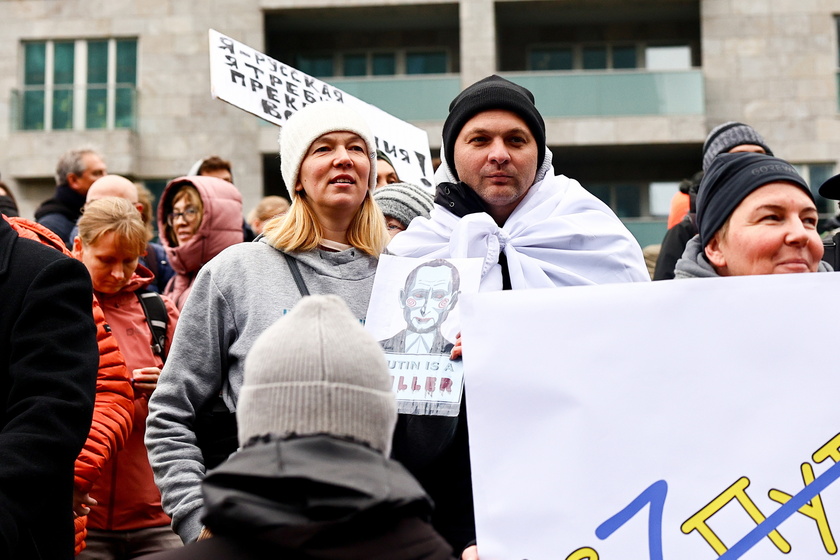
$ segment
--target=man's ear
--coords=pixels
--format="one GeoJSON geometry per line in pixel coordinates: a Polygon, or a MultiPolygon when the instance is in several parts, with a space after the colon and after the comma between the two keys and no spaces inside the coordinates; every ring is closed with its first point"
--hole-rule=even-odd
{"type": "Polygon", "coordinates": [[[716,269],[725,268],[726,266],[726,260],[721,249],[720,230],[714,234],[714,235],[711,241],[706,246],[704,250],[706,256],[709,261],[716,269]]]}
{"type": "Polygon", "coordinates": [[[404,289],[401,289],[399,293],[399,297],[400,305],[401,308],[404,308],[406,305],[405,300],[406,302],[406,293],[404,289]]]}
{"type": "Polygon", "coordinates": [[[69,187],[74,191],[78,192],[78,186],[79,178],[76,174],[72,173],[68,173],[66,176],[66,181],[69,187]]]}
{"type": "Polygon", "coordinates": [[[450,310],[454,308],[457,303],[459,295],[460,295],[460,291],[457,291],[452,294],[452,299],[450,300],[449,307],[450,310]]]}
{"type": "Polygon", "coordinates": [[[77,260],[81,260],[83,256],[83,247],[79,236],[75,236],[73,243],[72,254],[77,260]]]}

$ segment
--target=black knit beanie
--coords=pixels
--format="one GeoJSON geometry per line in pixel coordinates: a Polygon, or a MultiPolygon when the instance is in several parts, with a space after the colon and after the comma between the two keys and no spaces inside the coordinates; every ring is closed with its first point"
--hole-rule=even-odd
{"type": "Polygon", "coordinates": [[[761,146],[769,156],[774,154],[758,132],[748,125],[739,122],[731,121],[717,126],[709,134],[703,146],[702,170],[707,170],[717,155],[728,152],[735,147],[748,144],[761,146]]]}
{"type": "Polygon", "coordinates": [[[454,148],[455,142],[463,126],[475,115],[484,111],[499,109],[512,111],[525,121],[536,141],[538,150],[537,169],[542,165],[545,155],[546,132],[544,120],[535,105],[533,94],[527,89],[496,75],[492,75],[473,84],[460,93],[450,104],[449,113],[443,127],[442,139],[445,157],[451,171],[458,178],[454,160],[454,148]]]}
{"type": "Polygon", "coordinates": [[[696,201],[697,210],[696,219],[702,246],[705,247],[741,202],[752,192],[765,185],[775,182],[789,183],[800,188],[814,201],[814,198],[807,183],[787,161],[767,155],[766,154],[746,153],[721,154],[714,159],[701,180],[696,201]]]}

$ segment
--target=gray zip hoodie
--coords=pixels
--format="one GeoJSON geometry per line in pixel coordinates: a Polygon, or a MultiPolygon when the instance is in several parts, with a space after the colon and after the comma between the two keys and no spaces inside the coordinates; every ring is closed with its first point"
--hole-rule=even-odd
{"type": "MultiPolygon", "coordinates": [[[[228,408],[234,410],[243,379],[245,357],[254,341],[265,329],[291,309],[301,297],[282,253],[262,241],[230,246],[202,268],[193,285],[191,293],[182,311],[167,361],[150,401],[145,439],[156,482],[161,491],[163,508],[173,519],[173,527],[185,542],[195,541],[200,532],[203,503],[200,485],[205,473],[201,450],[197,446],[193,426],[197,412],[221,391],[228,408]]],[[[341,252],[313,251],[289,254],[297,260],[303,278],[311,294],[335,294],[342,297],[356,317],[363,321],[367,310],[378,259],[352,248],[341,252]]]]}

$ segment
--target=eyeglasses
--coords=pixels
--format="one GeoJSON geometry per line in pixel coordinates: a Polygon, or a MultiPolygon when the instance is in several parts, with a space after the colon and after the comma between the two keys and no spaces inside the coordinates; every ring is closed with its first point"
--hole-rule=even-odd
{"type": "Polygon", "coordinates": [[[167,224],[172,227],[178,218],[183,218],[186,222],[190,223],[194,221],[199,214],[199,210],[193,207],[188,207],[182,212],[172,212],[168,214],[167,219],[167,224]]]}

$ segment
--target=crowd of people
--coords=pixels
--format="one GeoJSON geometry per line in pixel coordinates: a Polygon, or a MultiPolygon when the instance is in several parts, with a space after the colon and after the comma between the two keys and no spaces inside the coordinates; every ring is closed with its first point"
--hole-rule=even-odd
{"type": "MultiPolygon", "coordinates": [[[[372,129],[358,113],[338,102],[316,102],[292,114],[280,131],[281,174],[289,197],[266,197],[246,218],[229,162],[217,157],[198,160],[188,174],[167,183],[155,212],[149,194],[126,178],[107,174],[105,159],[93,149],[73,150],[58,161],[55,195],[37,209],[34,222],[16,216],[13,193],[0,187],[0,282],[5,309],[0,324],[0,557],[110,559],[264,558],[285,554],[293,558],[477,559],[466,399],[455,416],[398,413],[382,346],[424,342],[422,322],[409,321],[399,340],[376,341],[363,327],[381,254],[422,259],[427,273],[451,298],[441,301],[438,313],[447,313],[459,288],[447,259],[481,259],[480,292],[651,281],[640,245],[611,210],[576,181],[554,171],[543,119],[529,90],[494,74],[464,89],[449,105],[434,190],[401,181],[387,155],[377,150],[372,129]]],[[[818,214],[811,188],[789,163],[776,157],[753,128],[734,121],[713,129],[703,149],[702,175],[689,182],[657,262],[655,277],[671,279],[829,271],[817,229],[818,214]]],[[[440,339],[432,345],[456,361],[465,355],[460,335],[452,344],[440,339]]],[[[826,197],[840,197],[836,180],[820,191],[826,197]]]]}

